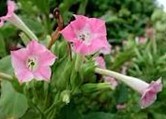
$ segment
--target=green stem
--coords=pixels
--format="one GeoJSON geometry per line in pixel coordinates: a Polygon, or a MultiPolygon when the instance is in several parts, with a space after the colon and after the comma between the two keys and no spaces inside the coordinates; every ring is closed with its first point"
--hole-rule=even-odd
{"type": "Polygon", "coordinates": [[[0,80],[4,79],[7,80],[11,81],[13,78],[12,76],[5,73],[0,72],[0,80]]]}
{"type": "Polygon", "coordinates": [[[48,98],[49,94],[48,96],[49,90],[49,84],[46,82],[45,81],[43,86],[44,88],[44,97],[45,95],[44,104],[44,110],[47,106],[48,98]]]}
{"type": "Polygon", "coordinates": [[[32,100],[31,95],[30,97],[31,93],[29,90],[30,87],[28,86],[30,86],[29,83],[27,83],[24,88],[24,93],[26,96],[28,100],[29,106],[33,108],[36,112],[40,113],[41,119],[45,119],[45,115],[44,114],[40,109],[32,100]]]}
{"type": "Polygon", "coordinates": [[[157,52],[157,46],[155,36],[152,38],[152,41],[153,51],[155,55],[157,52]]]}
{"type": "Polygon", "coordinates": [[[27,37],[22,31],[19,35],[21,38],[24,44],[27,45],[28,44],[30,40],[29,41],[29,37],[27,37]]]}
{"type": "Polygon", "coordinates": [[[75,66],[75,70],[78,71],[80,70],[82,63],[82,59],[83,59],[82,55],[78,54],[76,56],[75,66]]]}
{"type": "Polygon", "coordinates": [[[87,93],[91,93],[102,90],[109,89],[113,89],[109,83],[87,83],[89,84],[84,84],[81,88],[82,92],[87,93]]]}

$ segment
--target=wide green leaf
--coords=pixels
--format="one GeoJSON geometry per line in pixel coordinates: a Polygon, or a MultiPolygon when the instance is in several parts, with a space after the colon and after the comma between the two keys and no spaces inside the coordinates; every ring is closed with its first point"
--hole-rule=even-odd
{"type": "Polygon", "coordinates": [[[8,74],[12,74],[13,72],[12,66],[11,63],[11,57],[9,56],[7,56],[3,58],[0,60],[0,72],[7,73],[8,74]]]}
{"type": "Polygon", "coordinates": [[[4,119],[11,118],[16,119],[21,117],[25,113],[28,108],[27,100],[25,96],[24,95],[19,93],[15,91],[10,82],[6,81],[3,80],[1,83],[1,90],[0,107],[0,119],[4,119]]]}

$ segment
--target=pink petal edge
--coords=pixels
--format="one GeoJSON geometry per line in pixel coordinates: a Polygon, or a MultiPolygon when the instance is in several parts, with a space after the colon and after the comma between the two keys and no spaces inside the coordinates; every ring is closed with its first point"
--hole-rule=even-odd
{"type": "Polygon", "coordinates": [[[162,83],[161,78],[160,78],[156,81],[152,81],[148,88],[143,92],[140,102],[141,108],[145,108],[149,106],[154,103],[157,98],[157,93],[161,91],[163,86],[162,83]]]}

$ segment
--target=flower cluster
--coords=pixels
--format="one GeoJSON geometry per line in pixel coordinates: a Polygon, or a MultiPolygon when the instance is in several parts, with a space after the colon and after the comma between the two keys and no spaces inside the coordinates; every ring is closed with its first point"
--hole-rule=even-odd
{"type": "MultiPolygon", "coordinates": [[[[7,13],[0,16],[0,26],[2,26],[6,20],[10,22],[25,32],[31,39],[25,47],[15,51],[11,51],[11,60],[14,71],[16,77],[20,83],[28,82],[34,79],[39,81],[43,80],[48,81],[51,79],[51,67],[54,63],[57,57],[49,50],[45,46],[41,44],[37,41],[38,39],[32,32],[23,22],[18,16],[14,14],[15,6],[15,2],[8,0],[7,3],[7,13]]],[[[62,34],[66,41],[72,44],[72,49],[75,53],[80,55],[84,57],[98,54],[102,53],[103,54],[109,54],[111,50],[111,47],[107,40],[107,36],[105,23],[103,20],[95,18],[89,18],[82,15],[75,15],[75,20],[70,23],[63,29],[59,32],[62,34]]],[[[139,93],[141,96],[140,104],[143,109],[149,106],[156,100],[156,94],[162,90],[162,84],[161,79],[157,80],[158,81],[153,81],[149,84],[144,81],[140,79],[128,76],[112,71],[106,69],[105,62],[102,56],[97,56],[94,60],[96,65],[95,72],[99,74],[104,75],[103,77],[105,81],[111,84],[113,89],[117,86],[117,82],[115,79],[122,81],[124,83],[139,93]]],[[[70,91],[63,95],[63,102],[69,103],[70,99],[70,91]]],[[[82,65],[78,60],[75,64],[82,65]]],[[[140,42],[144,43],[144,38],[140,42]]],[[[74,77],[72,73],[73,78],[74,77]]]]}

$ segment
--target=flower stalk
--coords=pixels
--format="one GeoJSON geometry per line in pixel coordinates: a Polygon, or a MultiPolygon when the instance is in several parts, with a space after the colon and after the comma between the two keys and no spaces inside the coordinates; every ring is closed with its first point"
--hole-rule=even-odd
{"type": "Polygon", "coordinates": [[[51,49],[52,46],[59,37],[60,35],[60,30],[62,30],[63,26],[63,21],[62,17],[58,8],[55,8],[54,12],[53,13],[54,17],[57,21],[58,26],[55,31],[51,34],[51,41],[49,42],[48,49],[51,49]]]}
{"type": "Polygon", "coordinates": [[[83,59],[83,56],[79,54],[76,54],[75,69],[77,71],[79,71],[81,67],[83,59]]]}
{"type": "Polygon", "coordinates": [[[5,73],[0,72],[0,81],[3,79],[9,80],[9,81],[13,79],[13,77],[12,76],[5,73]]]}

